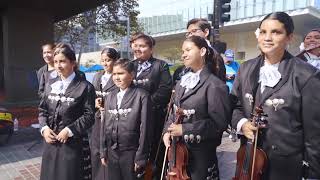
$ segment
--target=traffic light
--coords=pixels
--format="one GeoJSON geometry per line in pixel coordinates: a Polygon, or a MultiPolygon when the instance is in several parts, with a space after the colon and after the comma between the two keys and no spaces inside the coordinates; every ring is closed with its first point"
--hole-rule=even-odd
{"type": "Polygon", "coordinates": [[[223,24],[225,22],[229,22],[230,20],[230,13],[229,15],[231,8],[231,7],[229,3],[232,1],[230,0],[220,0],[219,7],[220,19],[220,23],[223,24]]]}

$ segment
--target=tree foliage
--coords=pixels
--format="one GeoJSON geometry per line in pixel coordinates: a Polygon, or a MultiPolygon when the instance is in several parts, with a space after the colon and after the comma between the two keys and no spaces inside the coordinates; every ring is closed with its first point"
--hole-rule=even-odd
{"type": "Polygon", "coordinates": [[[137,19],[139,12],[135,9],[139,6],[137,0],[115,0],[111,1],[106,1],[106,3],[96,8],[56,23],[54,29],[55,37],[55,41],[60,42],[58,41],[67,40],[74,50],[76,50],[79,52],[78,61],[80,60],[83,48],[87,45],[88,39],[90,33],[97,33],[97,35],[103,38],[109,37],[113,37],[115,39],[126,34],[126,26],[123,25],[121,17],[130,17],[130,22],[131,32],[135,32],[140,30],[137,19]],[[74,46],[78,43],[78,47],[74,46]]]}
{"type": "Polygon", "coordinates": [[[162,54],[163,56],[164,57],[170,61],[175,64],[177,62],[175,61],[179,61],[181,58],[182,51],[181,53],[181,48],[175,47],[171,48],[169,48],[164,50],[162,54]]]}

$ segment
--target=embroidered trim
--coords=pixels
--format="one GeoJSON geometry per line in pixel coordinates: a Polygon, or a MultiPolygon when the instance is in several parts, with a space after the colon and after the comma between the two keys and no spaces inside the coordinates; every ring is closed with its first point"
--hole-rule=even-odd
{"type": "Polygon", "coordinates": [[[251,107],[253,102],[253,98],[252,94],[246,93],[245,96],[245,98],[247,98],[249,102],[249,104],[251,107]]]}
{"type": "Polygon", "coordinates": [[[70,97],[55,95],[57,96],[51,95],[49,95],[48,97],[49,101],[50,99],[52,104],[54,100],[55,101],[61,101],[63,104],[63,102],[67,102],[68,105],[70,105],[70,102],[74,102],[75,100],[75,98],[70,98],[70,97]]]}
{"type": "Polygon", "coordinates": [[[117,115],[121,115],[119,116],[124,115],[125,118],[132,110],[132,108],[128,108],[126,109],[122,109],[116,110],[118,109],[108,110],[108,111],[110,114],[116,116],[117,115]]]}
{"type": "MultiPolygon", "coordinates": [[[[183,115],[184,115],[188,118],[186,119],[190,119],[191,115],[194,115],[196,113],[195,110],[196,109],[183,109],[183,115]]],[[[178,108],[179,107],[174,104],[174,110],[175,112],[178,108]]]]}
{"type": "Polygon", "coordinates": [[[147,79],[137,80],[133,80],[133,83],[136,85],[142,84],[145,85],[148,81],[149,83],[149,79],[145,78],[147,79]]]}
{"type": "Polygon", "coordinates": [[[273,106],[276,112],[278,107],[278,106],[284,104],[285,103],[284,99],[278,99],[276,98],[272,100],[271,99],[267,99],[265,102],[265,105],[269,107],[273,106]]]}
{"type": "Polygon", "coordinates": [[[111,92],[106,92],[96,91],[96,95],[105,97],[105,96],[109,94],[111,92]]]}

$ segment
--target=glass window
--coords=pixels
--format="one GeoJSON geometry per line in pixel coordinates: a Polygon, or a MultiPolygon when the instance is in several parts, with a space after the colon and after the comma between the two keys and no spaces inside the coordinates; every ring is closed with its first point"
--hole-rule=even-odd
{"type": "Polygon", "coordinates": [[[245,1],[241,0],[240,2],[239,0],[237,1],[239,9],[238,10],[238,18],[240,19],[245,17],[245,12],[244,14],[245,10],[245,1]]]}
{"type": "Polygon", "coordinates": [[[274,11],[273,10],[272,7],[273,9],[273,1],[269,0],[265,0],[264,2],[265,6],[264,4],[264,11],[265,9],[264,14],[268,14],[274,11]]]}
{"type": "Polygon", "coordinates": [[[314,6],[319,9],[320,9],[320,0],[314,0],[314,6]]]}
{"type": "Polygon", "coordinates": [[[296,7],[294,8],[303,8],[307,6],[307,0],[296,0],[295,3],[296,7]]]}
{"type": "Polygon", "coordinates": [[[245,6],[246,12],[245,10],[246,16],[247,17],[251,17],[255,15],[253,14],[254,8],[254,0],[247,0],[246,7],[245,6]]]}
{"type": "Polygon", "coordinates": [[[234,20],[238,18],[237,16],[238,8],[238,1],[231,1],[230,5],[231,3],[231,11],[230,12],[231,20],[234,20]]]}
{"type": "Polygon", "coordinates": [[[283,0],[277,0],[279,1],[275,1],[275,10],[273,11],[284,11],[283,0]]]}
{"type": "Polygon", "coordinates": [[[295,0],[285,0],[285,5],[284,3],[285,7],[285,10],[290,10],[294,9],[294,4],[295,0]]]}
{"type": "Polygon", "coordinates": [[[255,13],[255,15],[263,15],[264,14],[264,10],[263,7],[264,1],[262,0],[256,0],[255,13]]]}

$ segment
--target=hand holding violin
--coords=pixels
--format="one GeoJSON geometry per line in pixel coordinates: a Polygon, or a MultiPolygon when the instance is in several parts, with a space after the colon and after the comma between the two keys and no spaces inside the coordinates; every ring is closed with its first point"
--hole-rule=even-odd
{"type": "Polygon", "coordinates": [[[172,123],[168,128],[168,132],[169,131],[171,136],[182,136],[182,124],[176,124],[172,123]]]}
{"type": "Polygon", "coordinates": [[[249,139],[254,139],[254,131],[258,130],[256,129],[258,128],[254,126],[251,122],[248,121],[243,124],[241,129],[245,137],[249,139]]]}

